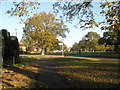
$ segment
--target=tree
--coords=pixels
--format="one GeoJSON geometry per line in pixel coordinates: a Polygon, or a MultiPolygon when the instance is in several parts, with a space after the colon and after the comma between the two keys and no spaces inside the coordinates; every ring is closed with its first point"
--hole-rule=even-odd
{"type": "Polygon", "coordinates": [[[100,23],[106,24],[107,22],[108,26],[104,27],[101,28],[103,29],[112,30],[116,31],[114,30],[120,30],[120,13],[119,15],[120,9],[119,11],[120,5],[120,1],[115,1],[111,2],[99,3],[102,5],[100,7],[103,9],[101,13],[101,14],[105,16],[105,21],[100,23]]]}
{"type": "Polygon", "coordinates": [[[110,45],[114,45],[115,49],[115,51],[118,51],[118,45],[120,45],[120,42],[118,42],[118,36],[116,32],[110,31],[106,31],[108,32],[104,32],[103,37],[99,39],[98,43],[101,44],[105,44],[105,46],[110,45]]]}
{"type": "Polygon", "coordinates": [[[88,50],[88,47],[87,40],[83,39],[81,41],[80,40],[78,44],[80,48],[80,49],[84,51],[88,50]]]}
{"type": "Polygon", "coordinates": [[[99,38],[100,40],[100,35],[95,32],[89,32],[82,38],[83,39],[78,42],[80,43],[74,43],[71,49],[73,51],[84,50],[85,51],[89,50],[90,51],[99,50],[100,45],[99,47],[98,42],[99,38]]]}
{"type": "MultiPolygon", "coordinates": [[[[59,17],[62,19],[66,19],[67,22],[71,22],[76,19],[78,20],[78,24],[74,26],[79,26],[79,27],[84,29],[93,28],[93,26],[97,26],[97,28],[99,23],[95,20],[92,8],[93,8],[92,3],[95,0],[80,0],[75,2],[75,1],[72,0],[70,1],[63,2],[59,1],[54,3],[53,5],[54,13],[61,16],[59,17]]],[[[110,25],[113,27],[116,26],[120,28],[118,21],[119,22],[119,11],[120,1],[118,0],[114,0],[112,1],[106,0],[102,2],[102,0],[101,0],[100,4],[101,4],[100,8],[104,9],[106,9],[101,12],[101,14],[102,14],[106,17],[107,23],[117,22],[117,24],[110,25]],[[115,19],[116,16],[118,19],[115,19]],[[107,9],[109,10],[106,10],[107,9]]],[[[34,0],[31,2],[28,0],[24,0],[20,2],[13,2],[13,4],[15,7],[10,10],[9,10],[6,12],[12,16],[20,16],[18,17],[28,16],[34,11],[39,8],[40,3],[38,1],[34,0]]]]}
{"type": "Polygon", "coordinates": [[[93,28],[93,26],[97,26],[98,28],[98,24],[95,22],[94,15],[92,9],[93,7],[91,3],[93,0],[85,1],[87,0],[83,1],[82,0],[79,2],[74,2],[71,0],[71,2],[61,2],[59,1],[53,4],[54,13],[57,14],[61,12],[63,13],[61,15],[60,13],[60,18],[65,19],[66,19],[67,22],[71,22],[76,19],[78,20],[78,24],[76,25],[75,26],[75,27],[80,26],[80,28],[86,29],[89,28],[93,28]]]}
{"type": "Polygon", "coordinates": [[[25,33],[25,37],[23,38],[27,39],[30,38],[31,40],[31,44],[37,47],[40,47],[42,50],[42,55],[44,55],[45,51],[46,48],[47,50],[47,47],[52,47],[56,41],[58,36],[66,37],[65,36],[64,32],[65,33],[67,30],[68,32],[68,29],[66,25],[63,24],[65,23],[58,21],[60,20],[56,19],[54,15],[50,12],[47,14],[46,12],[42,12],[38,14],[34,14],[34,16],[27,19],[25,23],[26,29],[25,33]]]}
{"type": "Polygon", "coordinates": [[[116,49],[114,50],[119,51],[120,50],[120,46],[119,48],[120,42],[120,9],[119,11],[120,5],[120,1],[115,2],[114,0],[113,2],[111,2],[101,3],[101,7],[103,8],[103,11],[101,12],[104,16],[105,14],[106,19],[107,20],[103,22],[103,24],[106,23],[109,25],[105,26],[104,26],[100,29],[105,30],[109,30],[109,31],[104,33],[104,35],[103,39],[106,39],[104,40],[107,46],[108,45],[114,45],[116,49]],[[107,6],[107,11],[106,9],[107,6]]]}
{"type": "MultiPolygon", "coordinates": [[[[71,2],[61,2],[59,1],[54,4],[53,5],[54,12],[57,14],[59,13],[60,17],[62,18],[66,18],[66,21],[71,22],[76,19],[78,20],[78,22],[77,26],[79,26],[79,27],[84,29],[93,28],[93,26],[97,26],[98,28],[99,23],[95,20],[92,8],[92,6],[93,8],[92,3],[94,0],[87,0],[89,1],[83,0],[78,1],[80,2],[75,2],[71,0],[71,2]]],[[[117,28],[120,28],[119,24],[120,20],[119,18],[120,16],[119,12],[120,12],[119,10],[120,2],[119,0],[114,0],[112,1],[106,0],[102,2],[102,0],[101,0],[100,5],[101,5],[100,7],[104,10],[100,13],[103,15],[104,15],[107,21],[108,22],[103,22],[106,23],[107,23],[113,27],[113,28],[117,26],[117,28]],[[114,23],[117,22],[116,24],[114,23]]]]}
{"type": "Polygon", "coordinates": [[[34,50],[35,46],[33,44],[32,46],[32,41],[31,37],[27,37],[27,36],[20,41],[25,45],[27,53],[28,52],[30,52],[34,50]]]}
{"type": "Polygon", "coordinates": [[[90,51],[91,50],[96,50],[96,46],[99,44],[97,43],[100,38],[100,35],[95,32],[88,32],[88,34],[83,37],[83,40],[86,40],[86,44],[90,51]]]}
{"type": "Polygon", "coordinates": [[[71,51],[78,51],[80,47],[79,47],[78,43],[75,42],[72,46],[71,51]]]}
{"type": "Polygon", "coordinates": [[[14,63],[12,62],[16,63],[20,62],[19,55],[19,45],[17,37],[13,36],[10,36],[10,34],[7,30],[3,29],[0,31],[1,33],[2,31],[2,49],[3,63],[5,65],[9,65],[14,63]]]}
{"type": "Polygon", "coordinates": [[[11,43],[11,47],[12,59],[15,60],[15,63],[20,63],[19,54],[19,45],[18,40],[16,36],[11,36],[10,39],[11,43]]]}
{"type": "Polygon", "coordinates": [[[36,12],[37,8],[38,10],[39,8],[40,3],[38,1],[34,0],[32,2],[28,0],[23,0],[21,1],[17,1],[15,2],[14,0],[13,5],[15,7],[11,7],[11,9],[7,10],[7,14],[9,14],[11,16],[18,16],[22,19],[20,20],[23,21],[23,23],[26,18],[27,16],[27,18],[32,14],[35,12],[36,12]]]}

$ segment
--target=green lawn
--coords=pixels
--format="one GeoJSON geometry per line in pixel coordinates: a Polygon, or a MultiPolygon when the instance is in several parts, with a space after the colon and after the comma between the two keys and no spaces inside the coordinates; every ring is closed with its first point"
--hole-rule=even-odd
{"type": "Polygon", "coordinates": [[[97,59],[78,57],[64,57],[62,58],[52,58],[46,59],[44,60],[48,60],[52,61],[52,64],[59,74],[66,78],[68,82],[72,87],[79,88],[101,88],[99,87],[106,88],[115,88],[119,85],[117,84],[120,83],[120,79],[118,78],[120,74],[119,75],[118,66],[119,63],[116,61],[97,61],[97,59]]]}
{"type": "Polygon", "coordinates": [[[19,56],[28,57],[33,57],[31,56],[37,57],[50,56],[60,56],[58,55],[47,55],[35,54],[22,54],[19,56]]]}
{"type": "Polygon", "coordinates": [[[79,53],[78,51],[71,51],[69,52],[65,52],[66,55],[81,56],[85,56],[94,57],[105,57],[114,58],[118,58],[118,56],[120,59],[119,55],[120,57],[120,54],[113,52],[99,52],[101,51],[97,52],[83,52],[79,53]]]}
{"type": "Polygon", "coordinates": [[[35,78],[37,74],[38,70],[38,64],[36,62],[37,59],[33,58],[23,57],[24,58],[20,58],[21,62],[21,63],[14,64],[13,66],[9,66],[5,67],[2,68],[2,86],[3,90],[5,89],[6,90],[10,90],[8,89],[13,90],[20,90],[18,89],[22,90],[21,89],[25,90],[24,89],[26,90],[27,89],[25,88],[30,89],[34,87],[34,83],[36,82],[35,78]]]}
{"type": "MultiPolygon", "coordinates": [[[[71,51],[67,52],[64,52],[64,55],[67,56],[80,56],[85,57],[83,56],[94,57],[105,57],[109,58],[107,57],[111,58],[120,58],[119,55],[120,57],[120,54],[113,52],[101,52],[103,51],[95,52],[83,52],[83,50],[80,54],[78,51],[71,51]]],[[[49,53],[45,55],[38,54],[34,53],[35,54],[21,54],[21,56],[25,56],[29,57],[33,56],[37,57],[50,56],[58,56],[62,54],[63,53],[49,53]]]]}
{"type": "MultiPolygon", "coordinates": [[[[49,60],[53,66],[61,76],[68,82],[68,84],[74,88],[111,88],[116,88],[120,82],[119,75],[120,77],[120,71],[119,73],[118,67],[119,63],[116,61],[101,61],[97,58],[76,57],[75,57],[47,57],[49,58],[44,58],[44,60],[49,60]]],[[[33,58],[32,58],[25,57],[21,58],[21,63],[15,64],[15,65],[11,67],[3,68],[2,73],[3,71],[2,77],[3,75],[3,87],[6,88],[29,88],[34,87],[35,79],[36,76],[38,72],[38,65],[36,62],[37,59],[33,58]]],[[[28,55],[26,56],[30,56],[32,55],[28,55]]],[[[37,54],[36,56],[38,56],[37,54]]]]}

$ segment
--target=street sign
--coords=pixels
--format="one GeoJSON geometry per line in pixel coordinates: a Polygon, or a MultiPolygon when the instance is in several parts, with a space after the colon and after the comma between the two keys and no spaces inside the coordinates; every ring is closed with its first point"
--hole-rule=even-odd
{"type": "Polygon", "coordinates": [[[63,43],[58,43],[59,45],[63,45],[63,43]]]}

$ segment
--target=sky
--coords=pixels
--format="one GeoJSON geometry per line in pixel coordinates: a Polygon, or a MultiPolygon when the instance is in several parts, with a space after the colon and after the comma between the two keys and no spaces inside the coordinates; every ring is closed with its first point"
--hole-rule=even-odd
{"type": "MultiPolygon", "coordinates": [[[[3,29],[7,29],[10,33],[11,35],[15,35],[16,29],[17,31],[17,35],[19,42],[22,38],[24,24],[21,24],[19,23],[20,19],[19,17],[10,17],[10,15],[6,14],[6,11],[10,9],[12,6],[12,2],[1,2],[0,5],[0,30],[3,29]]],[[[61,40],[69,47],[71,47],[75,42],[79,43],[78,42],[83,39],[81,38],[87,34],[87,33],[91,31],[96,32],[102,36],[104,31],[100,30],[99,26],[97,29],[97,27],[92,29],[88,29],[83,31],[83,30],[79,28],[76,28],[72,25],[74,24],[65,23],[69,29],[70,32],[68,33],[66,33],[66,38],[63,39],[61,38],[58,39],[61,40]]],[[[41,2],[39,10],[37,10],[38,13],[43,11],[48,12],[53,12],[52,5],[55,2],[41,2]]],[[[100,21],[101,20],[104,18],[99,14],[100,10],[99,6],[99,2],[93,2],[93,6],[94,6],[93,8],[96,20],[100,21]]]]}

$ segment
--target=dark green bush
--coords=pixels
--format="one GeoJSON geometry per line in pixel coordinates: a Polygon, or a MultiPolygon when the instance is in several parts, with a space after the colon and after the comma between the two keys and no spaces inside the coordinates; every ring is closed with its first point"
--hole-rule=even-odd
{"type": "Polygon", "coordinates": [[[10,34],[7,30],[3,29],[1,30],[2,32],[2,51],[3,61],[3,65],[10,65],[14,63],[12,62],[18,63],[16,62],[20,62],[19,59],[19,45],[17,37],[13,36],[10,36],[10,34]]]}
{"type": "Polygon", "coordinates": [[[19,45],[17,37],[13,36],[11,36],[11,44],[12,48],[11,46],[12,52],[11,51],[12,55],[12,58],[15,59],[15,63],[19,63],[20,62],[19,57],[19,45]]]}

